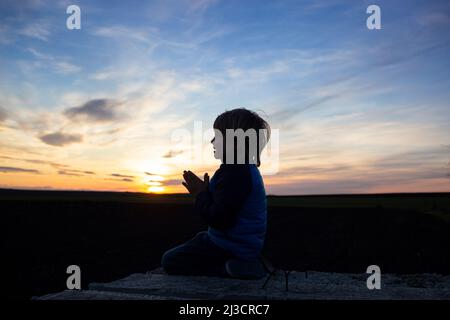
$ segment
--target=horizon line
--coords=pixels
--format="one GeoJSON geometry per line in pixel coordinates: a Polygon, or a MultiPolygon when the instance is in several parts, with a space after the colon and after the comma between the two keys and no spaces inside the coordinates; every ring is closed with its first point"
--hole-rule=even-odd
{"type": "MultiPolygon", "coordinates": [[[[158,193],[150,192],[128,191],[101,190],[70,189],[42,189],[24,188],[26,189],[18,188],[4,188],[0,187],[0,191],[26,191],[49,192],[81,192],[104,193],[122,193],[137,194],[157,196],[184,195],[189,196],[189,193],[158,193]]],[[[266,196],[271,197],[291,197],[314,196],[356,196],[360,195],[362,196],[367,195],[371,196],[384,195],[403,195],[426,194],[450,194],[450,192],[448,191],[426,192],[428,191],[420,192],[406,192],[399,192],[377,193],[341,193],[319,194],[266,194],[266,196]]]]}

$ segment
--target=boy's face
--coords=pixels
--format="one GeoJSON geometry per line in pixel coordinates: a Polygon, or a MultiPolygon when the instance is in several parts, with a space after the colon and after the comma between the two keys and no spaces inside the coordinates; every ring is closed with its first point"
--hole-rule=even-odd
{"type": "Polygon", "coordinates": [[[218,135],[221,133],[217,131],[219,130],[213,130],[215,131],[215,135],[211,142],[213,146],[214,152],[214,156],[217,160],[218,159],[222,160],[223,157],[222,156],[223,149],[220,142],[222,140],[218,135]]]}

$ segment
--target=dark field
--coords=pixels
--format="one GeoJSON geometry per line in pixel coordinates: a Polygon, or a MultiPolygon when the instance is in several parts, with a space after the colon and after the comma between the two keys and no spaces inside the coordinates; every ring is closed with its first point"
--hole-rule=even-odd
{"type": "MultiPolygon", "coordinates": [[[[147,271],[159,266],[160,258],[164,251],[192,237],[207,227],[193,211],[191,198],[185,195],[154,195],[130,193],[33,191],[0,190],[0,208],[3,220],[2,226],[3,266],[7,269],[3,274],[3,292],[7,292],[10,298],[24,298],[64,290],[67,275],[66,270],[68,265],[75,264],[81,266],[83,287],[92,281],[99,282],[110,281],[134,273],[147,271]]],[[[328,196],[268,196],[269,214],[267,239],[264,254],[278,267],[285,269],[364,273],[368,265],[377,264],[384,273],[435,273],[450,274],[450,193],[436,194],[356,195],[328,196]]]]}

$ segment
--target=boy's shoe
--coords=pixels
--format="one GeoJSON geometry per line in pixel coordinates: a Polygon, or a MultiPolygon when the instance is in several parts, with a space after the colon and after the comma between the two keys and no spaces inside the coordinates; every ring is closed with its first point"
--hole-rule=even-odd
{"type": "Polygon", "coordinates": [[[269,273],[261,257],[253,260],[245,260],[231,259],[227,261],[225,265],[227,273],[233,278],[246,279],[260,279],[264,277],[269,273]]]}

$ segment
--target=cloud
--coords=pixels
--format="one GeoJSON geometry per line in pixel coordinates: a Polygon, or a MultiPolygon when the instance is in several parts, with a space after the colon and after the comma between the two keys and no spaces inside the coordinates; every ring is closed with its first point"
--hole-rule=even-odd
{"type": "Polygon", "coordinates": [[[212,6],[219,2],[218,0],[190,0],[187,2],[188,8],[187,8],[189,13],[202,13],[212,6]]]}
{"type": "Polygon", "coordinates": [[[332,100],[340,97],[344,93],[337,93],[335,94],[328,94],[322,97],[314,98],[309,102],[295,108],[289,109],[285,109],[274,112],[272,115],[275,119],[282,121],[287,121],[292,119],[300,113],[312,108],[317,107],[326,103],[332,100]]]}
{"type": "Polygon", "coordinates": [[[155,1],[152,1],[146,11],[151,13],[152,19],[161,22],[181,20],[190,22],[195,25],[199,23],[206,12],[210,7],[219,2],[218,0],[159,0],[155,1]]]}
{"type": "Polygon", "coordinates": [[[63,170],[59,170],[58,173],[58,174],[63,175],[80,176],[89,175],[95,175],[95,172],[91,171],[78,170],[74,169],[67,169],[63,170]]]}
{"type": "MultiPolygon", "coordinates": [[[[195,23],[192,19],[187,19],[192,22],[192,27],[186,27],[184,31],[178,34],[174,37],[162,37],[159,29],[154,27],[134,28],[119,25],[105,26],[100,27],[94,30],[93,35],[114,40],[121,48],[126,47],[128,52],[139,47],[145,52],[149,54],[153,53],[158,48],[163,47],[172,50],[176,52],[188,50],[196,50],[202,45],[210,41],[231,33],[234,29],[228,26],[214,27],[209,26],[207,29],[201,28],[199,24],[195,23]]],[[[199,2],[198,10],[194,7],[193,13],[203,11],[201,4],[199,2]]],[[[98,74],[96,78],[102,79],[108,74],[98,74]]],[[[181,8],[180,3],[175,3],[173,7],[181,8]]],[[[152,13],[152,18],[156,18],[156,14],[152,13]]],[[[165,8],[169,7],[165,2],[164,4],[165,8]]]]}
{"type": "Polygon", "coordinates": [[[81,174],[77,174],[77,173],[70,172],[63,170],[59,170],[58,173],[60,175],[75,176],[82,176],[81,174]]]}
{"type": "Polygon", "coordinates": [[[339,0],[330,0],[326,1],[307,1],[307,3],[303,4],[303,12],[307,14],[311,14],[319,12],[325,10],[329,10],[332,8],[344,5],[346,3],[339,0]]]}
{"type": "Polygon", "coordinates": [[[11,43],[12,41],[11,36],[11,32],[9,27],[4,25],[0,25],[0,45],[7,45],[11,43]]]}
{"type": "Polygon", "coordinates": [[[165,158],[172,158],[178,155],[183,153],[183,151],[181,150],[176,151],[174,150],[170,150],[165,154],[162,156],[165,158]]]}
{"type": "Polygon", "coordinates": [[[39,60],[32,63],[22,62],[22,67],[24,67],[24,70],[32,70],[35,68],[46,68],[50,67],[53,71],[57,73],[66,75],[67,74],[73,74],[79,72],[82,68],[72,63],[68,62],[69,58],[65,57],[57,57],[47,54],[41,52],[33,48],[29,48],[26,50],[39,60]]]}
{"type": "Polygon", "coordinates": [[[106,178],[105,180],[113,181],[126,182],[134,182],[134,180],[130,178],[112,179],[114,178],[106,178]]]}
{"type": "Polygon", "coordinates": [[[44,41],[48,41],[50,34],[49,26],[45,24],[39,23],[36,23],[26,26],[18,31],[19,34],[44,41]]]}
{"type": "Polygon", "coordinates": [[[0,172],[7,173],[34,173],[38,174],[41,173],[37,170],[33,169],[29,169],[14,167],[9,167],[3,166],[5,167],[0,167],[0,172]]]}
{"type": "Polygon", "coordinates": [[[115,68],[109,68],[99,71],[94,72],[90,77],[90,78],[101,81],[102,80],[113,80],[119,78],[117,77],[126,78],[131,77],[136,74],[138,74],[138,70],[137,69],[133,67],[125,68],[122,70],[118,70],[117,67],[115,68]]]}
{"type": "Polygon", "coordinates": [[[56,172],[60,175],[75,176],[95,175],[96,173],[95,172],[86,170],[70,169],[70,166],[59,163],[44,160],[38,159],[25,159],[13,157],[5,156],[0,156],[0,159],[12,160],[17,161],[22,161],[35,164],[39,164],[48,165],[54,168],[60,169],[56,172]]]}
{"type": "MultiPolygon", "coordinates": [[[[6,114],[7,119],[3,125],[11,129],[27,132],[32,134],[45,132],[51,128],[52,124],[61,124],[61,117],[58,113],[45,111],[44,112],[32,110],[21,106],[26,106],[32,104],[28,99],[19,99],[15,102],[11,103],[6,114]]],[[[2,97],[0,92],[0,104],[4,105],[2,97]]],[[[24,90],[23,94],[27,95],[28,91],[24,90]]],[[[7,103],[9,99],[5,99],[7,103]]]]}
{"type": "MultiPolygon", "coordinates": [[[[382,43],[369,50],[363,49],[349,54],[345,51],[328,54],[316,60],[313,64],[321,67],[315,67],[316,70],[334,70],[328,74],[340,75],[327,83],[323,83],[307,92],[303,97],[304,101],[296,102],[294,106],[290,107],[286,107],[273,113],[273,117],[282,122],[286,122],[291,120],[300,113],[329,104],[332,101],[345,98],[349,99],[364,95],[374,94],[378,94],[384,90],[389,90],[390,88],[383,89],[378,82],[368,82],[365,78],[369,70],[381,70],[380,68],[391,68],[430,54],[436,51],[448,48],[450,44],[449,41],[426,43],[412,41],[408,42],[404,41],[404,50],[398,50],[399,43],[382,43]],[[359,61],[365,56],[370,56],[364,68],[360,68],[357,61],[359,61]],[[346,66],[346,70],[341,68],[341,66],[346,66]],[[325,64],[330,61],[332,64],[325,64]],[[356,70],[350,72],[347,70],[356,70]]],[[[305,56],[309,58],[311,54],[309,51],[305,56]]],[[[303,57],[299,60],[303,61],[303,57]]]]}
{"type": "Polygon", "coordinates": [[[145,174],[149,176],[149,181],[154,182],[162,182],[164,179],[160,174],[154,173],[145,172],[145,174]]]}
{"type": "Polygon", "coordinates": [[[5,121],[8,117],[8,115],[6,111],[7,110],[4,110],[1,106],[0,109],[0,123],[5,121]]]}
{"type": "Polygon", "coordinates": [[[281,175],[289,176],[293,176],[294,174],[307,175],[315,175],[323,173],[328,174],[344,172],[348,171],[350,173],[353,168],[353,167],[349,165],[341,164],[343,165],[336,165],[327,167],[323,166],[298,166],[291,168],[282,171],[281,175]]]}
{"type": "Polygon", "coordinates": [[[27,51],[33,55],[36,58],[44,60],[49,60],[53,59],[53,57],[49,55],[43,53],[33,48],[27,48],[27,51]]]}
{"type": "Polygon", "coordinates": [[[94,31],[94,35],[110,38],[119,39],[125,39],[125,38],[147,44],[151,43],[150,33],[157,33],[157,30],[153,28],[149,28],[150,32],[139,30],[121,26],[110,26],[108,27],[99,27],[94,31]]]}
{"type": "Polygon", "coordinates": [[[116,120],[119,118],[119,114],[117,112],[117,107],[122,104],[112,99],[93,99],[86,102],[82,105],[78,107],[74,107],[66,110],[64,113],[67,117],[74,119],[80,119],[95,122],[107,122],[116,120]]]}
{"type": "Polygon", "coordinates": [[[28,186],[24,185],[8,184],[0,184],[0,188],[5,189],[25,190],[55,190],[55,188],[51,186],[28,186]]]}
{"type": "Polygon", "coordinates": [[[55,62],[54,64],[55,70],[57,73],[66,74],[71,74],[79,72],[81,69],[81,68],[71,63],[63,61],[59,61],[61,62],[55,62]]]}
{"type": "Polygon", "coordinates": [[[25,159],[13,157],[5,156],[0,156],[0,158],[8,160],[22,161],[35,164],[42,164],[49,165],[55,168],[63,168],[68,167],[70,166],[66,165],[49,161],[37,159],[25,159]]]}
{"type": "Polygon", "coordinates": [[[424,26],[437,25],[445,25],[450,24],[450,17],[447,13],[441,12],[432,12],[421,16],[417,19],[419,23],[420,24],[424,26]]]}
{"type": "Polygon", "coordinates": [[[95,175],[95,172],[91,171],[80,171],[83,172],[85,174],[91,175],[95,175]]]}
{"type": "Polygon", "coordinates": [[[162,181],[161,180],[161,184],[165,186],[177,186],[181,185],[181,179],[171,179],[162,181]]]}
{"type": "Polygon", "coordinates": [[[53,133],[40,136],[39,139],[43,142],[50,145],[55,146],[63,146],[68,145],[74,143],[78,143],[83,141],[83,136],[79,134],[68,134],[60,132],[57,132],[53,133]]]}
{"type": "Polygon", "coordinates": [[[399,176],[412,179],[414,177],[423,179],[444,177],[448,176],[450,152],[449,148],[442,147],[440,148],[436,148],[420,149],[412,151],[388,155],[373,161],[370,166],[373,172],[381,172],[398,173],[399,176]]]}
{"type": "Polygon", "coordinates": [[[393,66],[399,64],[404,64],[409,61],[417,58],[423,56],[427,55],[439,50],[446,48],[450,45],[450,41],[446,41],[442,42],[437,42],[421,46],[417,45],[406,47],[405,50],[395,50],[395,45],[390,44],[382,46],[377,50],[372,50],[377,53],[371,60],[369,67],[373,68],[388,67],[393,66]]]}
{"type": "Polygon", "coordinates": [[[439,184],[444,185],[444,181],[449,178],[449,164],[450,150],[445,146],[422,149],[412,149],[411,151],[382,156],[359,163],[348,163],[323,165],[299,166],[283,169],[274,177],[268,181],[270,192],[294,193],[304,193],[308,194],[379,192],[383,190],[391,190],[388,192],[397,192],[402,189],[411,190],[420,190],[420,186],[428,186],[426,190],[439,190],[439,184]],[[436,182],[436,188],[431,186],[436,182]]]}
{"type": "Polygon", "coordinates": [[[446,189],[444,182],[448,178],[438,173],[428,172],[417,172],[409,171],[407,172],[396,172],[374,173],[361,172],[360,174],[352,174],[342,177],[338,176],[318,179],[315,178],[311,179],[299,178],[286,181],[280,181],[280,183],[268,183],[269,194],[332,194],[355,193],[404,192],[413,190],[423,192],[427,190],[433,191],[445,191],[446,189]],[[428,183],[430,187],[425,189],[428,183]],[[431,186],[436,184],[436,188],[431,186]]]}
{"type": "Polygon", "coordinates": [[[111,174],[111,176],[116,177],[122,178],[126,178],[130,179],[134,178],[134,176],[126,175],[119,174],[115,173],[111,174]]]}
{"type": "Polygon", "coordinates": [[[45,6],[48,5],[48,0],[23,0],[19,2],[11,1],[4,1],[0,2],[0,11],[5,10],[9,10],[8,11],[13,13],[18,14],[22,13],[27,10],[34,10],[41,9],[45,6]]]}

